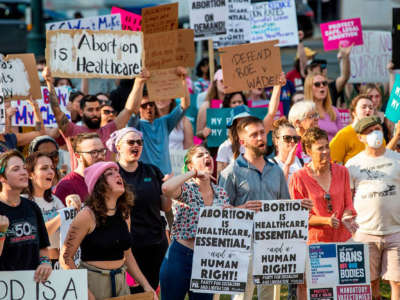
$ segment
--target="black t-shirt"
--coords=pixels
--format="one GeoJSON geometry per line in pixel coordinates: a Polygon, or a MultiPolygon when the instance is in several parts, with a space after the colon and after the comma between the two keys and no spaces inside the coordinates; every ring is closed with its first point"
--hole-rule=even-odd
{"type": "Polygon", "coordinates": [[[50,245],[48,235],[42,214],[40,209],[36,203],[25,198],[21,197],[21,203],[16,207],[11,207],[0,201],[0,215],[6,215],[10,223],[7,234],[2,253],[0,257],[0,271],[23,270],[35,270],[39,264],[39,250],[47,247],[50,245]]]}
{"type": "Polygon", "coordinates": [[[343,91],[339,92],[337,91],[336,84],[336,78],[334,81],[330,82],[328,86],[329,88],[330,93],[332,101],[332,105],[337,107],[338,99],[341,99],[340,102],[343,98],[344,100],[344,95],[343,91]]]}
{"type": "Polygon", "coordinates": [[[165,228],[163,220],[160,214],[161,206],[161,189],[163,174],[158,168],[152,165],[139,162],[138,168],[133,172],[127,172],[120,165],[120,173],[123,178],[130,186],[134,194],[134,206],[131,212],[131,231],[133,247],[137,247],[146,246],[159,243],[165,238],[165,228]]]}

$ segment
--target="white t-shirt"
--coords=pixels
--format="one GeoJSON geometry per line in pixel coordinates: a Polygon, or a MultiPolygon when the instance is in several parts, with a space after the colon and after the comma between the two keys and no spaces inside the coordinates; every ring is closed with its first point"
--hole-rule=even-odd
{"type": "Polygon", "coordinates": [[[363,151],[349,160],[346,165],[349,171],[351,188],[355,189],[354,200],[354,207],[357,212],[357,216],[356,220],[359,225],[359,229],[361,232],[373,235],[385,235],[400,232],[400,170],[400,154],[396,152],[386,149],[385,153],[379,157],[373,157],[369,156],[363,151]]]}
{"type": "Polygon", "coordinates": [[[169,149],[177,149],[182,150],[184,149],[183,144],[184,138],[183,119],[181,119],[176,127],[170,132],[169,137],[169,149]]]}
{"type": "MultiPolygon", "coordinates": [[[[229,139],[227,139],[219,146],[216,161],[219,162],[228,163],[228,164],[234,159],[233,157],[232,144],[229,139]]],[[[243,154],[245,150],[243,146],[241,146],[240,149],[240,153],[243,154]]]]}
{"type": "MultiPolygon", "coordinates": [[[[45,222],[46,222],[52,219],[58,215],[58,210],[66,207],[64,205],[59,198],[52,194],[53,200],[54,201],[48,202],[41,197],[34,197],[34,200],[41,210],[45,222]]],[[[59,248],[60,246],[60,231],[59,228],[56,232],[51,235],[49,235],[50,247],[51,248],[59,248]]],[[[28,196],[26,195],[20,195],[23,197],[28,198],[28,196]]]]}
{"type": "MultiPolygon", "coordinates": [[[[290,165],[289,172],[287,182],[289,182],[289,180],[292,174],[297,171],[301,169],[303,167],[301,163],[299,158],[297,157],[295,157],[295,159],[291,166],[290,165]]],[[[284,164],[276,155],[274,158],[274,160],[279,166],[283,171],[284,164]]]]}

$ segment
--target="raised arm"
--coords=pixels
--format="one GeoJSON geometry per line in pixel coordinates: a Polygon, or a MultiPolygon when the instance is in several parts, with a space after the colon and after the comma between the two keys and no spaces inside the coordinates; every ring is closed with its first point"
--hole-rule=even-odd
{"type": "Polygon", "coordinates": [[[352,46],[346,47],[341,47],[340,45],[338,56],[339,59],[341,59],[342,67],[341,74],[336,80],[335,85],[336,83],[336,88],[339,93],[343,90],[350,77],[351,73],[350,62],[350,58],[349,58],[352,48],[354,44],[350,45],[352,46]]]}
{"type": "Polygon", "coordinates": [[[133,113],[137,115],[139,112],[140,105],[143,95],[143,89],[146,81],[150,76],[150,72],[145,69],[143,69],[139,76],[135,80],[134,84],[130,93],[128,97],[124,108],[118,115],[114,121],[118,129],[124,128],[127,124],[130,118],[133,113]]]}
{"type": "Polygon", "coordinates": [[[303,42],[304,35],[303,31],[300,30],[298,33],[299,38],[299,42],[297,48],[297,52],[299,59],[299,63],[300,75],[304,78],[306,77],[305,73],[305,69],[307,64],[307,58],[303,42]]]}
{"type": "Polygon", "coordinates": [[[55,117],[57,123],[60,130],[64,132],[66,131],[68,123],[70,122],[68,118],[64,112],[62,112],[61,108],[60,108],[58,99],[56,95],[52,77],[50,69],[46,66],[42,73],[43,75],[44,80],[45,79],[49,92],[50,105],[55,117]]]}
{"type": "Polygon", "coordinates": [[[163,183],[162,187],[162,191],[164,195],[168,198],[178,199],[181,195],[182,191],[182,185],[183,185],[185,181],[189,180],[189,179],[197,176],[197,171],[193,170],[181,175],[175,176],[169,179],[165,182],[163,183]]]}
{"type": "Polygon", "coordinates": [[[268,112],[263,121],[265,132],[268,133],[272,128],[272,124],[279,106],[280,100],[281,86],[285,86],[286,82],[285,74],[282,72],[279,80],[279,84],[274,86],[268,108],[268,112]]]}
{"type": "Polygon", "coordinates": [[[185,110],[189,108],[190,104],[190,95],[186,80],[187,72],[186,68],[182,67],[177,67],[177,75],[181,78],[185,93],[184,97],[181,98],[181,106],[183,110],[185,110]]]}

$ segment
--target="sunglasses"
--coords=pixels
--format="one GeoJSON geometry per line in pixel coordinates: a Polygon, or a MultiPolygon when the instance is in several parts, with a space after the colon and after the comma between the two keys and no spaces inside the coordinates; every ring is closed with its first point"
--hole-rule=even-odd
{"type": "Polygon", "coordinates": [[[283,139],[286,143],[290,143],[292,140],[294,143],[298,143],[300,141],[300,137],[298,136],[283,135],[282,137],[283,139]]]}
{"type": "Polygon", "coordinates": [[[326,87],[328,85],[328,81],[319,81],[321,82],[316,82],[315,81],[314,86],[319,88],[319,87],[323,86],[321,87],[326,87]]]}
{"type": "Polygon", "coordinates": [[[115,111],[113,110],[103,110],[103,113],[106,115],[115,114],[115,111]]]}
{"type": "Polygon", "coordinates": [[[141,139],[137,139],[139,140],[126,140],[126,143],[130,146],[134,146],[135,144],[139,146],[142,146],[143,144],[143,140],[141,139]]]}
{"type": "Polygon", "coordinates": [[[146,102],[148,103],[144,103],[139,106],[143,109],[146,109],[148,107],[152,108],[155,107],[155,103],[153,102],[146,102]]]}
{"type": "Polygon", "coordinates": [[[327,201],[327,205],[328,211],[330,214],[333,210],[333,208],[330,194],[329,193],[325,193],[324,196],[324,201],[325,199],[327,201]]]}
{"type": "Polygon", "coordinates": [[[308,116],[307,117],[307,118],[312,119],[319,119],[319,113],[314,113],[308,116]]]}

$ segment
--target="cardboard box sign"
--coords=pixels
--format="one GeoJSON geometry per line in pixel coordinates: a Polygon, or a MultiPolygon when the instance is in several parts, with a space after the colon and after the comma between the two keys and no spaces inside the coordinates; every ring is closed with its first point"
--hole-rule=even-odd
{"type": "Polygon", "coordinates": [[[29,94],[35,99],[41,99],[41,89],[34,54],[10,54],[5,57],[0,54],[0,84],[2,91],[5,100],[16,100],[29,99],[29,94]]]}
{"type": "Polygon", "coordinates": [[[162,32],[174,30],[178,29],[178,3],[171,3],[173,4],[168,4],[150,7],[142,8],[142,31],[146,34],[162,32]]]}
{"type": "Polygon", "coordinates": [[[277,45],[279,40],[273,40],[273,41],[254,43],[228,47],[220,48],[219,51],[221,59],[221,63],[223,72],[224,84],[226,86],[225,93],[230,93],[238,91],[249,90],[255,88],[262,88],[277,85],[282,71],[280,53],[280,49],[277,45]]]}
{"type": "Polygon", "coordinates": [[[110,298],[104,299],[107,300],[153,300],[153,293],[151,292],[147,292],[143,293],[135,294],[123,296],[110,298]]]}
{"type": "Polygon", "coordinates": [[[185,95],[185,91],[182,83],[182,79],[178,76],[176,72],[176,68],[170,68],[161,70],[151,71],[151,75],[146,84],[148,89],[149,97],[152,101],[167,100],[183,97],[185,95]]]}

